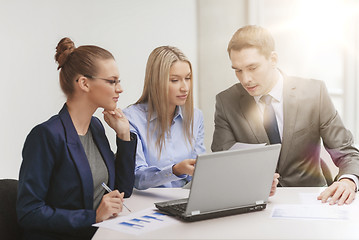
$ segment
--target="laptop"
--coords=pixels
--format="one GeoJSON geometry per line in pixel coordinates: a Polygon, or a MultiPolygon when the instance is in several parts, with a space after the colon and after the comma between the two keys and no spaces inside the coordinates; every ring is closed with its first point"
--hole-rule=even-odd
{"type": "Polygon", "coordinates": [[[185,221],[194,221],[256,211],[265,209],[270,192],[274,175],[280,152],[281,144],[262,146],[256,148],[224,151],[220,152],[208,153],[198,155],[196,165],[188,198],[155,203],[155,206],[161,211],[176,216],[185,221]]]}

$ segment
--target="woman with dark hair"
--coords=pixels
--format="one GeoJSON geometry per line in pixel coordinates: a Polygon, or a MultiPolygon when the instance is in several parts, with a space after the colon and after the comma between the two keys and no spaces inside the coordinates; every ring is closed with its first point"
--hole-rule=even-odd
{"type": "Polygon", "coordinates": [[[96,46],[81,46],[76,48],[70,38],[64,38],[57,44],[55,57],[60,71],[60,85],[68,99],[58,114],[32,129],[25,142],[22,154],[23,158],[19,178],[17,209],[18,221],[24,229],[24,239],[90,239],[96,230],[91,225],[117,215],[122,211],[123,198],[131,196],[134,182],[134,173],[135,155],[137,140],[136,136],[130,132],[129,123],[120,108],[116,108],[119,95],[123,91],[120,84],[118,67],[111,53],[106,50],[96,46]],[[92,116],[98,108],[103,108],[104,120],[116,133],[117,151],[115,156],[111,150],[103,126],[98,118],[92,116]],[[113,191],[107,194],[101,184],[106,183],[113,191]]]}

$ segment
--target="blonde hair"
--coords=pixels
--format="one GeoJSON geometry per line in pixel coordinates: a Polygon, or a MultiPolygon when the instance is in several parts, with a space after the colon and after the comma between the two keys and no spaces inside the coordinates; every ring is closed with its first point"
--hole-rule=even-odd
{"type": "MultiPolygon", "coordinates": [[[[192,67],[190,62],[187,58],[178,48],[170,46],[162,46],[153,50],[149,56],[147,63],[143,90],[142,95],[135,104],[147,103],[148,107],[147,126],[148,126],[147,137],[150,134],[157,134],[156,146],[159,150],[159,156],[161,153],[162,149],[165,144],[165,137],[170,131],[170,124],[168,121],[168,116],[170,113],[168,107],[168,86],[171,66],[178,61],[183,61],[188,63],[192,74],[192,67]],[[157,116],[157,120],[153,129],[149,130],[149,125],[151,118],[155,113],[157,116]]],[[[182,108],[183,112],[183,129],[185,137],[192,147],[193,131],[193,83],[192,85],[193,78],[191,73],[191,81],[190,88],[186,102],[182,108]]]]}
{"type": "Polygon", "coordinates": [[[231,50],[239,51],[245,48],[249,48],[253,47],[258,49],[260,53],[264,55],[267,59],[275,49],[275,43],[273,38],[269,31],[262,27],[253,25],[247,25],[237,30],[232,37],[228,45],[227,51],[230,56],[231,50]]]}

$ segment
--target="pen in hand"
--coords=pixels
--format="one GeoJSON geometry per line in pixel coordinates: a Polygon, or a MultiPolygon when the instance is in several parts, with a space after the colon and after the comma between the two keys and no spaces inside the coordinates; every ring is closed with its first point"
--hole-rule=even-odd
{"type": "MultiPolygon", "coordinates": [[[[112,192],[112,191],[103,181],[102,186],[108,193],[112,192]]],[[[125,208],[130,212],[132,211],[123,203],[122,203],[125,208]]]]}

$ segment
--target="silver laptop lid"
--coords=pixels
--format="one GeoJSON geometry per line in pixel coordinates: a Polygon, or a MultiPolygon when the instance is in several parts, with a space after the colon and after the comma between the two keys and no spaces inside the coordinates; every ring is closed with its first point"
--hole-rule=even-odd
{"type": "Polygon", "coordinates": [[[202,154],[197,157],[196,167],[193,177],[188,203],[185,215],[187,216],[210,212],[249,206],[266,203],[268,199],[280,151],[281,145],[276,143],[275,145],[264,146],[252,149],[233,150],[202,154]]]}

